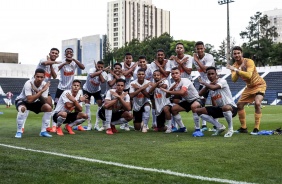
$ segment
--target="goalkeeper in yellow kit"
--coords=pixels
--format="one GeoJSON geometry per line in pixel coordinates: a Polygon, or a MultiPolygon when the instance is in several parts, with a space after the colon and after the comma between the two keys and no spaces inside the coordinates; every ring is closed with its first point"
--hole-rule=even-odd
{"type": "Polygon", "coordinates": [[[261,108],[260,108],[262,100],[263,100],[266,89],[266,83],[263,78],[261,78],[257,71],[253,60],[245,58],[243,58],[242,48],[238,46],[234,46],[232,50],[232,55],[235,62],[232,66],[227,64],[227,68],[231,70],[232,76],[232,81],[235,82],[240,78],[246,82],[246,86],[237,104],[238,110],[238,114],[241,126],[236,132],[243,133],[248,133],[246,123],[246,114],[244,108],[245,105],[254,101],[255,109],[255,115],[254,113],[255,121],[255,125],[253,130],[251,134],[256,136],[259,131],[260,122],[262,115],[261,108]]]}

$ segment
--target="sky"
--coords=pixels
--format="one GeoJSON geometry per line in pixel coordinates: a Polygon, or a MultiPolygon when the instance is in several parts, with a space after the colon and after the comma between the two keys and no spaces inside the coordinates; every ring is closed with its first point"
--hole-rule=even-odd
{"type": "MultiPolygon", "coordinates": [[[[66,1],[54,0],[10,0],[6,1],[2,0],[0,4],[0,23],[1,27],[0,36],[0,52],[4,52],[19,53],[19,62],[23,64],[37,64],[39,60],[46,57],[52,47],[57,47],[61,51],[61,44],[62,40],[98,34],[107,34],[107,2],[113,0],[70,0],[66,1]]],[[[220,44],[227,36],[227,5],[218,5],[218,0],[152,0],[153,4],[158,8],[170,11],[171,17],[171,30],[170,34],[176,40],[182,39],[192,41],[201,41],[214,45],[217,51],[220,44]]],[[[282,9],[282,0],[234,0],[229,5],[230,36],[234,39],[236,44],[239,45],[243,42],[238,33],[245,30],[248,25],[251,16],[255,15],[257,11],[262,12],[275,9],[282,9]]]]}

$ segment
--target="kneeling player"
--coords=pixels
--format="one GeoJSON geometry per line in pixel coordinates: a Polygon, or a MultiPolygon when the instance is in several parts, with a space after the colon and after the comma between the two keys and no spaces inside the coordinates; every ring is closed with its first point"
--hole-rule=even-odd
{"type": "Polygon", "coordinates": [[[232,95],[226,80],[221,78],[218,78],[217,74],[216,69],[215,67],[209,67],[205,70],[207,71],[207,76],[210,82],[209,84],[205,82],[201,81],[199,81],[204,87],[199,93],[200,96],[205,93],[207,93],[210,89],[211,93],[211,98],[213,102],[217,106],[209,106],[201,108],[195,109],[199,116],[200,115],[202,119],[207,121],[213,124],[217,129],[215,133],[212,135],[218,135],[224,131],[225,130],[225,126],[219,123],[216,119],[216,118],[225,117],[225,118],[228,123],[228,132],[223,136],[226,137],[231,137],[233,134],[233,126],[232,117],[236,116],[237,112],[237,107],[233,99],[232,100],[232,95]]]}
{"type": "Polygon", "coordinates": [[[74,80],[72,83],[72,89],[70,90],[65,90],[62,94],[59,99],[53,115],[53,121],[57,122],[57,134],[60,135],[64,135],[62,131],[61,126],[61,125],[66,123],[65,128],[69,133],[70,134],[76,134],[72,131],[72,127],[78,125],[82,124],[88,117],[87,114],[83,113],[82,110],[82,106],[81,102],[86,100],[84,95],[83,97],[80,89],[81,87],[81,82],[78,80],[74,80]]]}
{"type": "Polygon", "coordinates": [[[169,85],[167,80],[163,78],[162,80],[161,78],[161,74],[159,70],[155,70],[153,73],[154,82],[156,82],[152,84],[152,86],[149,91],[150,94],[153,94],[156,108],[156,112],[157,130],[160,131],[165,131],[166,133],[170,133],[171,131],[171,116],[170,109],[171,107],[169,98],[166,98],[166,93],[159,88],[169,89],[168,88],[169,85]],[[165,127],[165,123],[167,124],[167,128],[165,127]]]}
{"type": "Polygon", "coordinates": [[[132,115],[129,111],[131,110],[130,99],[128,93],[123,91],[125,86],[125,80],[123,79],[117,79],[116,82],[116,89],[112,89],[108,90],[105,99],[105,101],[102,107],[99,111],[98,114],[100,118],[104,121],[105,121],[106,129],[106,133],[110,135],[117,132],[115,125],[119,124],[123,124],[128,122],[132,120],[132,115]]]}

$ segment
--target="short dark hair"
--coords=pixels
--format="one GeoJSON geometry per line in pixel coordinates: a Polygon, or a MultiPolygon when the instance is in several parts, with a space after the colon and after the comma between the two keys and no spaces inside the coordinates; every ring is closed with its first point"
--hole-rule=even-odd
{"type": "Polygon", "coordinates": [[[232,53],[234,49],[235,50],[239,50],[239,51],[243,52],[241,47],[239,46],[234,46],[232,49],[232,53]]]}
{"type": "Polygon", "coordinates": [[[67,48],[66,47],[65,52],[68,50],[72,50],[73,53],[73,49],[71,48],[67,48]]]}
{"type": "Polygon", "coordinates": [[[174,67],[170,70],[179,70],[179,68],[178,67],[174,67]]]}
{"type": "Polygon", "coordinates": [[[184,48],[184,44],[182,42],[178,42],[177,44],[176,42],[176,47],[178,45],[182,45],[184,48]]]}
{"type": "Polygon", "coordinates": [[[142,68],[141,68],[137,70],[137,73],[142,72],[146,73],[145,72],[146,70],[142,68]]]}
{"type": "Polygon", "coordinates": [[[97,64],[101,64],[104,65],[104,62],[102,61],[98,61],[97,64]]]}
{"type": "Polygon", "coordinates": [[[206,68],[206,72],[209,70],[214,70],[216,72],[217,71],[216,67],[212,66],[210,66],[206,68]]]}
{"type": "Polygon", "coordinates": [[[122,65],[119,63],[115,63],[113,66],[115,67],[117,65],[121,67],[122,69],[122,65]]]}
{"type": "Polygon", "coordinates": [[[37,73],[41,73],[45,74],[45,70],[41,68],[37,68],[35,71],[35,76],[37,73]]]}
{"type": "Polygon", "coordinates": [[[152,73],[159,72],[161,71],[157,69],[158,70],[156,70],[152,73]]]}
{"type": "Polygon", "coordinates": [[[124,56],[128,56],[128,55],[132,56],[132,54],[128,52],[124,54],[126,55],[124,56]]]}
{"type": "Polygon", "coordinates": [[[142,55],[138,57],[140,58],[138,59],[145,59],[146,61],[146,56],[142,55]]]}
{"type": "Polygon", "coordinates": [[[79,83],[80,83],[81,86],[81,81],[77,79],[74,79],[72,83],[72,84],[76,82],[79,83]]]}
{"type": "Polygon", "coordinates": [[[116,83],[121,82],[123,82],[125,85],[126,81],[124,79],[120,78],[116,80],[116,83]]]}
{"type": "Polygon", "coordinates": [[[200,41],[198,41],[195,43],[195,47],[199,45],[203,45],[204,47],[204,42],[200,41]]]}
{"type": "Polygon", "coordinates": [[[165,53],[166,52],[162,49],[158,49],[157,51],[158,52],[156,53],[161,52],[165,53]]]}
{"type": "Polygon", "coordinates": [[[60,53],[59,49],[55,48],[51,48],[50,52],[54,50],[58,52],[59,53],[60,53]]]}

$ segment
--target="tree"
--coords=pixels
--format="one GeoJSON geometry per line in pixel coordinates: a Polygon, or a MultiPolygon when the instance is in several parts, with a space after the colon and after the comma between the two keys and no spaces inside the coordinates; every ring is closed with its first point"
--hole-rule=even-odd
{"type": "Polygon", "coordinates": [[[109,66],[111,62],[113,59],[113,53],[111,49],[110,45],[108,41],[107,35],[104,35],[103,38],[104,38],[103,41],[103,60],[106,66],[109,66]]]}
{"type": "Polygon", "coordinates": [[[275,26],[270,27],[270,22],[267,15],[262,16],[262,12],[257,12],[254,16],[250,17],[251,21],[250,19],[249,25],[246,29],[246,30],[241,32],[240,35],[242,39],[247,39],[247,42],[243,43],[242,47],[244,51],[245,57],[253,58],[257,66],[261,65],[264,66],[268,61],[270,50],[273,43],[273,39],[277,37],[278,36],[277,29],[275,26]]]}

